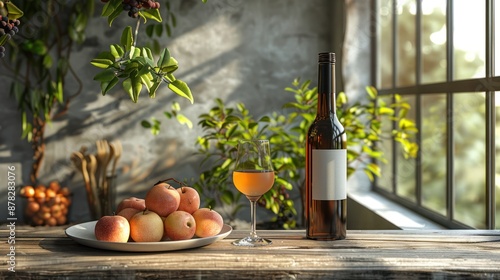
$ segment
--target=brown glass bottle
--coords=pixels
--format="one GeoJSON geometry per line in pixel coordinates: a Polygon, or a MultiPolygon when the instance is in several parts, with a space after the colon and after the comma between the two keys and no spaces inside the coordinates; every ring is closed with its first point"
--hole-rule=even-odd
{"type": "Polygon", "coordinates": [[[306,201],[305,205],[306,233],[306,238],[321,240],[334,240],[346,238],[347,206],[346,184],[347,174],[347,162],[346,137],[344,129],[336,116],[335,93],[335,53],[320,53],[318,63],[318,94],[317,115],[309,129],[306,141],[306,201]]]}

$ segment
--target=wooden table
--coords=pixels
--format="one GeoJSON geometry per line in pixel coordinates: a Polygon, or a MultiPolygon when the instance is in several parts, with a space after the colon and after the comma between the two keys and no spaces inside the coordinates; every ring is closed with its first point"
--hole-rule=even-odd
{"type": "Polygon", "coordinates": [[[8,237],[10,233],[9,228],[4,225],[0,231],[2,240],[3,267],[0,271],[0,279],[14,279],[13,275],[21,279],[35,278],[42,279],[62,277],[66,279],[140,279],[144,278],[167,279],[326,279],[332,278],[357,279],[414,279],[466,277],[487,278],[500,278],[500,231],[469,230],[425,231],[403,231],[399,230],[379,231],[348,231],[348,239],[339,241],[315,241],[304,239],[305,232],[301,230],[283,231],[259,231],[260,234],[273,240],[273,245],[259,248],[244,248],[233,246],[230,242],[236,238],[244,236],[248,232],[235,230],[225,239],[204,247],[179,251],[152,253],[132,253],[101,250],[79,245],[65,235],[63,227],[48,228],[17,227],[15,231],[15,273],[8,271],[9,250],[8,237]]]}

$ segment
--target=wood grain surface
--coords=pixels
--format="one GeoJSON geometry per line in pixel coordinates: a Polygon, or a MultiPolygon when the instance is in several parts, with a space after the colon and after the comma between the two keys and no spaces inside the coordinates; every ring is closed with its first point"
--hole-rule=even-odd
{"type": "MultiPolygon", "coordinates": [[[[16,231],[16,273],[8,271],[8,258],[4,257],[4,268],[0,272],[0,279],[97,279],[333,279],[428,279],[479,278],[500,279],[500,231],[480,230],[405,231],[399,230],[371,231],[348,231],[348,239],[337,241],[316,241],[305,239],[305,232],[301,230],[281,231],[259,231],[259,234],[273,240],[273,245],[257,248],[244,248],[231,245],[231,241],[244,235],[248,232],[235,230],[225,239],[204,247],[178,251],[147,253],[135,253],[100,250],[80,245],[65,235],[64,231],[66,227],[18,227],[16,231]]],[[[3,227],[0,231],[3,245],[2,252],[8,252],[9,248],[7,241],[9,231],[3,227]]]]}

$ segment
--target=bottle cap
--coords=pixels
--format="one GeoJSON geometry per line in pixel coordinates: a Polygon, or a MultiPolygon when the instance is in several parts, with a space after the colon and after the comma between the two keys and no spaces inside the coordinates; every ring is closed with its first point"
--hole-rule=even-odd
{"type": "Polygon", "coordinates": [[[319,53],[319,58],[318,62],[321,63],[335,63],[335,53],[329,52],[322,52],[324,53],[319,53]]]}

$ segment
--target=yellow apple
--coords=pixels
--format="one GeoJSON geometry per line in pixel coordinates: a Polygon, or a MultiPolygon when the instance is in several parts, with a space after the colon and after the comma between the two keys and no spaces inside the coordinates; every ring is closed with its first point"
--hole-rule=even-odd
{"type": "Polygon", "coordinates": [[[164,231],[162,218],[156,213],[151,211],[146,210],[135,214],[130,220],[130,236],[134,242],[157,242],[161,240],[163,236],[163,231],[164,231]]]}

